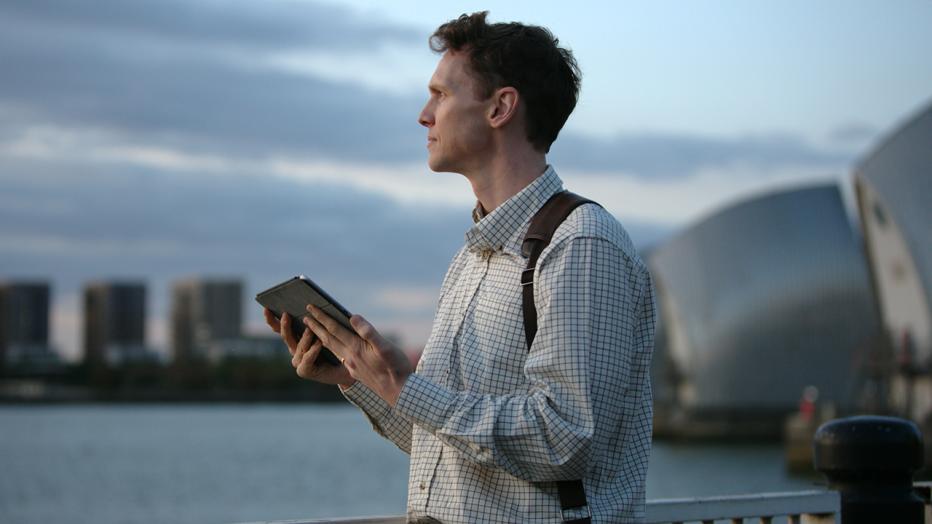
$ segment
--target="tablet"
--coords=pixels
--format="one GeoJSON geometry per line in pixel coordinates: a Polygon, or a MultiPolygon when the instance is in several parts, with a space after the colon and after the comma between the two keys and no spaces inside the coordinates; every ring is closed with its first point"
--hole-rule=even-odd
{"type": "MultiPolygon", "coordinates": [[[[300,275],[279,284],[257,294],[256,301],[263,306],[271,310],[276,317],[280,319],[283,312],[287,312],[292,318],[292,331],[295,335],[296,339],[300,339],[306,327],[303,322],[303,318],[308,314],[305,306],[312,304],[318,307],[350,331],[354,331],[350,323],[351,314],[341,305],[312,281],[304,275],[300,275]]],[[[316,362],[320,363],[321,359],[333,365],[341,365],[339,360],[328,348],[323,348],[316,362]]]]}

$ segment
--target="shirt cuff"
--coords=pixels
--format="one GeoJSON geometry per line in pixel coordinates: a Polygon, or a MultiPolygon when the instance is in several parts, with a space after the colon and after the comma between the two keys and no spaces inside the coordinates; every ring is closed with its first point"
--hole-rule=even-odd
{"type": "Polygon", "coordinates": [[[447,419],[454,409],[457,397],[455,393],[413,372],[408,378],[395,404],[395,412],[405,417],[432,433],[444,426],[447,419]]]}
{"type": "Polygon", "coordinates": [[[345,389],[340,388],[343,395],[347,400],[368,414],[378,419],[388,415],[391,411],[391,407],[373,391],[361,382],[357,380],[353,385],[345,389]]]}

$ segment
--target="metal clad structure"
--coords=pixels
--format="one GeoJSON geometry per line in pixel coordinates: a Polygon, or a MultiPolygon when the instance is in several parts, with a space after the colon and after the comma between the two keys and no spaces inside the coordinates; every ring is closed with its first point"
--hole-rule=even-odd
{"type": "Polygon", "coordinates": [[[866,248],[872,271],[873,282],[888,342],[893,350],[901,380],[894,381],[893,406],[917,421],[932,417],[932,313],[929,306],[932,301],[932,106],[929,106],[890,135],[855,171],[855,183],[865,235],[866,248]]]}
{"type": "Polygon", "coordinates": [[[815,384],[825,398],[847,408],[854,400],[858,364],[856,353],[867,348],[878,330],[864,257],[844,208],[838,187],[832,184],[769,194],[733,205],[701,221],[652,252],[648,259],[658,292],[663,346],[655,354],[666,355],[674,369],[655,379],[662,390],[663,381],[675,376],[673,401],[686,412],[757,413],[786,412],[796,407],[803,387],[815,384]]]}

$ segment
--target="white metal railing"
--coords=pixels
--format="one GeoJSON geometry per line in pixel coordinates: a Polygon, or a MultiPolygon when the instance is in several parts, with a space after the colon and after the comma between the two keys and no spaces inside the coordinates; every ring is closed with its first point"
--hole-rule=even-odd
{"type": "Polygon", "coordinates": [[[711,523],[718,521],[726,521],[735,524],[742,523],[747,519],[755,519],[762,524],[770,524],[775,517],[786,517],[788,522],[795,524],[815,524],[840,523],[840,494],[835,491],[804,491],[798,492],[708,497],[684,499],[656,500],[647,502],[647,513],[646,524],[659,524],[692,522],[711,523]]]}
{"type": "MultiPolygon", "coordinates": [[[[647,501],[645,524],[661,524],[694,522],[707,523],[722,521],[733,523],[743,523],[745,519],[755,519],[762,524],[771,524],[773,517],[786,517],[791,524],[840,524],[840,495],[834,491],[803,491],[787,493],[772,493],[647,501]]],[[[384,517],[363,517],[332,519],[321,519],[244,523],[249,524],[405,524],[405,516],[388,516],[384,517]]]]}
{"type": "MultiPolygon", "coordinates": [[[[668,499],[647,501],[645,524],[675,524],[698,523],[707,524],[716,523],[743,524],[751,522],[770,524],[777,520],[791,524],[841,524],[841,503],[839,492],[832,490],[814,490],[796,492],[706,497],[683,499],[668,499]]],[[[380,517],[355,517],[331,519],[308,519],[281,521],[262,521],[242,524],[405,524],[405,516],[384,516],[380,517]]],[[[929,503],[932,492],[932,483],[923,482],[914,484],[916,491],[926,501],[925,512],[925,524],[932,524],[932,507],[929,503]]]]}
{"type": "Polygon", "coordinates": [[[245,522],[239,524],[405,524],[407,519],[403,516],[383,516],[381,517],[357,517],[341,518],[319,519],[308,519],[290,520],[245,522]]]}

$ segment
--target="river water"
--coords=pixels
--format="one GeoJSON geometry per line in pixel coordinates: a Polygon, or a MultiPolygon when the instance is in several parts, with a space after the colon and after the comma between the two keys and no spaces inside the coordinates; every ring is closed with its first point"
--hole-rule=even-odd
{"type": "MultiPolygon", "coordinates": [[[[263,405],[136,405],[0,406],[0,522],[25,524],[55,522],[108,524],[113,523],[228,523],[261,520],[404,514],[408,457],[372,432],[366,420],[351,405],[263,405]]],[[[678,445],[655,442],[648,475],[648,499],[812,489],[814,480],[789,476],[784,471],[780,445],[678,445]]]]}

